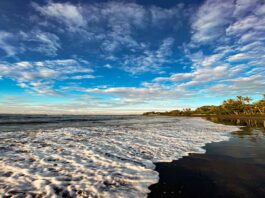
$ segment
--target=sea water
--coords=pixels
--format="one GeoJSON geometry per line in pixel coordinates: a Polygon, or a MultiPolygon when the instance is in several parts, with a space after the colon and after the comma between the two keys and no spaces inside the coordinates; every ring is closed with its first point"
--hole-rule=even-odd
{"type": "Polygon", "coordinates": [[[127,197],[146,197],[149,192],[149,186],[159,181],[159,174],[154,170],[156,162],[168,162],[178,159],[191,153],[205,153],[203,146],[207,143],[229,140],[229,132],[236,131],[237,127],[211,123],[201,118],[175,117],[114,116],[68,117],[49,117],[11,118],[7,119],[3,116],[0,128],[0,196],[23,197],[127,197]]]}

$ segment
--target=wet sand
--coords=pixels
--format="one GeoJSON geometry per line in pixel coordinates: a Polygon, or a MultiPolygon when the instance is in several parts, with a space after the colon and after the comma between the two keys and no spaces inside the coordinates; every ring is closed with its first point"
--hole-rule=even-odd
{"type": "Polygon", "coordinates": [[[205,154],[193,154],[171,163],[156,163],[156,169],[159,173],[160,179],[158,184],[155,184],[150,187],[151,192],[149,197],[205,197],[223,197],[227,198],[234,197],[246,198],[255,197],[265,197],[265,133],[263,128],[257,128],[246,127],[241,131],[231,133],[231,139],[228,141],[208,144],[205,146],[206,152],[205,154]]]}

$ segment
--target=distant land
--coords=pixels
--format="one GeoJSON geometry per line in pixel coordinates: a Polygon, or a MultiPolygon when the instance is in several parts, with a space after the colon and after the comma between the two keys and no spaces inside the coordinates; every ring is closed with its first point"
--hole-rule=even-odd
{"type": "Polygon", "coordinates": [[[251,103],[252,99],[249,97],[238,96],[234,99],[229,99],[225,100],[222,104],[218,106],[212,105],[201,106],[194,110],[192,110],[188,108],[181,110],[175,110],[163,112],[154,112],[156,111],[142,113],[144,114],[142,115],[150,115],[173,116],[219,116],[231,118],[250,119],[265,119],[265,94],[263,94],[263,98],[261,100],[254,102],[251,103]]]}

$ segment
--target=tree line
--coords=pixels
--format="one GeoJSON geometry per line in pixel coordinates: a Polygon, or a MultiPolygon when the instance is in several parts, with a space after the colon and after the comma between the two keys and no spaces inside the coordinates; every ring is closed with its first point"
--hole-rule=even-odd
{"type": "Polygon", "coordinates": [[[163,115],[178,116],[182,116],[203,115],[235,115],[254,116],[256,115],[261,116],[265,116],[265,94],[264,94],[262,99],[258,101],[254,102],[253,103],[251,98],[247,96],[245,97],[241,96],[237,96],[237,97],[233,99],[229,99],[225,100],[222,104],[217,106],[213,105],[210,105],[202,106],[194,110],[192,110],[188,108],[181,110],[176,110],[164,112],[147,112],[142,115],[163,115]]]}

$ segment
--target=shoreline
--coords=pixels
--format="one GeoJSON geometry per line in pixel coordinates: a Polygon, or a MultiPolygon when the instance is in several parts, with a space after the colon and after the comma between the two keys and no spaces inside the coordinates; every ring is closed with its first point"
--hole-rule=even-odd
{"type": "MultiPolygon", "coordinates": [[[[239,131],[229,133],[230,140],[226,141],[210,143],[203,147],[207,152],[203,154],[196,154],[192,153],[178,160],[175,160],[169,163],[156,163],[156,168],[155,169],[159,174],[159,182],[149,187],[151,191],[148,195],[149,198],[158,197],[242,197],[265,197],[265,128],[241,127],[239,131]]],[[[228,123],[220,123],[224,125],[228,123]]]]}
{"type": "MultiPolygon", "coordinates": [[[[225,147],[222,142],[230,142],[233,137],[239,138],[249,137],[251,141],[258,141],[262,134],[262,155],[265,151],[264,133],[257,134],[246,130],[240,130],[239,127],[232,127],[221,125],[217,126],[213,123],[219,120],[213,119],[211,123],[204,118],[196,118],[188,117],[178,118],[157,116],[159,117],[146,117],[128,118],[124,120],[110,118],[106,120],[92,120],[86,125],[84,129],[74,129],[71,117],[70,120],[71,128],[66,129],[66,122],[56,123],[56,136],[53,127],[47,124],[23,126],[20,124],[14,125],[12,130],[6,130],[3,139],[5,143],[1,148],[10,153],[5,157],[12,161],[12,166],[16,166],[17,162],[19,167],[24,164],[25,168],[34,172],[39,170],[39,174],[42,175],[43,165],[39,161],[39,156],[48,156],[42,159],[51,167],[44,173],[56,178],[59,174],[65,176],[65,182],[72,180],[71,173],[65,174],[67,171],[85,174],[92,174],[85,172],[91,169],[82,169],[83,166],[76,167],[74,163],[70,163],[66,160],[70,157],[76,158],[78,163],[85,163],[87,167],[95,167],[96,170],[104,170],[106,158],[112,164],[117,161],[123,165],[124,159],[134,159],[134,153],[138,154],[139,158],[133,169],[137,172],[132,174],[132,180],[139,170],[140,179],[139,182],[144,181],[142,177],[145,173],[142,168],[138,169],[138,165],[144,163],[150,151],[154,159],[163,159],[158,163],[152,163],[152,171],[155,175],[146,175],[150,182],[143,190],[139,191],[139,197],[143,191],[147,197],[148,188],[152,190],[148,197],[176,197],[176,195],[183,197],[193,197],[197,194],[213,195],[218,190],[208,191],[224,184],[220,182],[216,184],[212,181],[225,180],[228,178],[221,178],[224,174],[212,179],[215,175],[211,175],[216,169],[220,171],[220,167],[224,167],[228,170],[230,166],[233,168],[234,164],[238,164],[236,170],[239,170],[242,163],[232,159],[229,165],[223,162],[228,158],[230,159],[231,149],[224,150],[225,147]],[[93,148],[104,151],[99,159],[103,159],[103,166],[100,166],[101,160],[97,161],[95,166],[94,160],[88,160],[95,153],[86,151],[93,148]],[[117,156],[111,152],[105,152],[105,144],[109,148],[121,148],[122,152],[117,156]],[[169,152],[178,154],[177,161],[167,161],[169,152]],[[18,161],[13,161],[9,156],[11,154],[17,156],[17,158],[23,157],[23,163],[18,161]],[[27,154],[28,147],[23,147],[30,142],[30,150],[34,150],[34,155],[27,154]],[[161,149],[155,150],[149,150],[150,146],[149,141],[161,149]],[[132,143],[127,147],[122,148],[117,145],[125,145],[124,139],[132,143]],[[139,138],[138,142],[142,145],[139,151],[137,142],[132,148],[135,138],[139,138]],[[218,145],[222,145],[217,147],[217,155],[212,153],[216,148],[212,150],[212,145],[218,145]],[[114,138],[119,144],[114,144],[108,141],[109,138],[114,138]],[[59,158],[53,156],[53,150],[60,155],[65,153],[59,158]],[[91,136],[86,132],[91,130],[96,132],[91,136]],[[160,174],[160,180],[153,180],[158,174],[160,174]],[[105,123],[104,127],[94,128],[100,124],[105,123]],[[115,136],[119,138],[122,133],[123,139],[115,139],[115,136]],[[34,133],[28,133],[27,129],[35,131],[34,133]],[[138,123],[136,128],[129,125],[138,123]],[[181,141],[171,141],[173,137],[181,141]],[[161,134],[161,129],[166,126],[165,130],[161,134]],[[135,152],[125,153],[131,150],[131,147],[135,152]],[[80,153],[80,146],[85,153],[80,153]],[[206,181],[203,187],[201,180],[206,181]],[[16,132],[17,130],[21,133],[7,133],[10,132],[16,132]],[[71,149],[71,153],[65,152],[71,149]],[[110,130],[110,126],[115,127],[110,130]],[[101,135],[106,133],[106,137],[101,135]],[[86,140],[86,144],[81,143],[86,140]],[[196,194],[186,194],[192,192],[196,194]],[[58,126],[64,126],[59,129],[58,126]],[[103,142],[99,145],[97,142],[103,142]],[[66,167],[65,173],[63,167],[66,167]],[[37,130],[40,126],[41,130],[37,130]],[[23,143],[19,143],[21,139],[23,143]],[[209,170],[213,171],[209,174],[209,170]]],[[[15,189],[18,179],[13,177],[17,174],[11,174],[6,167],[3,174],[13,180],[12,189],[15,189]]],[[[265,164],[265,161],[257,167],[248,166],[240,175],[243,175],[253,169],[258,170],[265,164]]],[[[244,154],[250,150],[247,143],[238,144],[248,146],[239,152],[244,154]]],[[[124,188],[123,183],[117,182],[116,187],[122,187],[119,193],[123,193],[124,188]]],[[[107,171],[115,172],[116,167],[111,165],[107,171]]],[[[109,178],[105,178],[103,173],[102,178],[92,176],[92,178],[100,178],[109,182],[109,178]]],[[[17,185],[19,192],[26,193],[24,189],[19,189],[21,185],[17,185]]],[[[257,157],[258,161],[265,159],[265,154],[261,157],[257,157]]],[[[49,183],[51,189],[57,186],[55,184],[49,183]]],[[[79,127],[82,122],[77,121],[75,125],[79,127]]],[[[105,186],[106,193],[109,193],[108,188],[112,186],[105,186]]],[[[238,155],[238,149],[234,149],[233,153],[238,155]]],[[[257,177],[261,175],[265,170],[257,173],[257,177]]],[[[33,181],[38,181],[39,177],[37,178],[31,177],[33,181]]],[[[43,119],[54,121],[52,117],[48,119],[46,117],[43,119]]],[[[65,187],[60,186],[61,193],[65,187]]],[[[113,182],[117,176],[113,174],[113,182]]],[[[60,193],[56,187],[55,193],[60,193]]],[[[250,156],[258,152],[252,152],[250,156]]],[[[24,175],[18,175],[22,179],[24,175]]],[[[124,175],[118,175],[119,179],[124,175]]],[[[85,178],[82,182],[88,182],[85,178]]],[[[139,184],[134,181],[133,185],[139,184]]],[[[43,192],[41,187],[39,192],[43,192]]],[[[31,181],[28,187],[30,189],[31,181]]],[[[265,177],[261,181],[265,181],[265,177]]],[[[255,184],[255,180],[251,183],[255,184]]],[[[8,126],[1,126],[5,128],[8,126]]],[[[126,193],[129,192],[127,188],[126,193]]]]}
{"type": "Polygon", "coordinates": [[[187,116],[179,115],[143,115],[143,116],[162,117],[179,117],[202,118],[215,123],[227,125],[238,126],[243,127],[247,126],[248,127],[265,128],[265,117],[263,116],[246,116],[238,115],[240,116],[228,115],[191,115],[187,116]]]}
{"type": "Polygon", "coordinates": [[[142,115],[145,116],[160,116],[177,117],[200,117],[205,118],[210,117],[214,117],[228,119],[242,119],[259,120],[264,120],[265,122],[265,116],[259,115],[225,115],[209,114],[201,114],[185,115],[173,115],[167,114],[169,115],[165,114],[152,114],[148,115],[142,115]]]}

